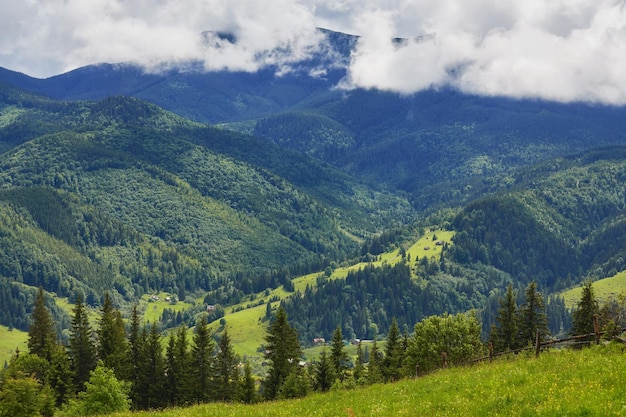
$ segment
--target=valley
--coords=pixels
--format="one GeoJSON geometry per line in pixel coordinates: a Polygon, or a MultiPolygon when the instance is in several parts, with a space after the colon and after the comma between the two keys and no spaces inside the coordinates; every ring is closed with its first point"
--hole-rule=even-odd
{"type": "MultiPolygon", "coordinates": [[[[621,330],[626,261],[626,107],[478,96],[443,86],[409,94],[362,88],[342,88],[348,76],[345,66],[330,67],[319,77],[315,71],[328,63],[321,52],[278,76],[272,67],[253,72],[207,71],[190,66],[149,73],[131,63],[91,65],[43,80],[0,68],[0,358],[8,363],[17,350],[23,352],[40,287],[52,319],[52,331],[61,345],[69,346],[75,331],[74,311],[83,301],[88,324],[97,329],[104,303],[119,311],[118,331],[151,346],[154,352],[172,350],[181,325],[189,329],[181,344],[184,358],[187,340],[198,350],[205,329],[205,347],[227,339],[232,345],[232,356],[221,359],[249,365],[251,387],[267,375],[267,336],[279,315],[304,354],[295,359],[320,367],[333,336],[340,333],[334,352],[345,343],[347,369],[336,355],[334,367],[340,370],[336,401],[342,404],[344,387],[364,383],[364,376],[348,383],[340,375],[356,373],[359,352],[351,340],[378,341],[388,374],[373,374],[367,385],[413,373],[395,353],[389,334],[403,340],[403,353],[420,345],[414,338],[419,325],[447,328],[457,325],[471,333],[466,358],[480,357],[499,326],[504,299],[519,314],[530,300],[538,302],[544,338],[570,334],[585,282],[592,282],[599,303],[618,298],[602,324],[621,330]]],[[[348,62],[357,39],[350,35],[322,30],[333,56],[348,62]]],[[[278,398],[278,384],[294,390],[308,377],[294,371],[289,386],[281,376],[268,399],[278,398]]],[[[508,412],[515,402],[510,396],[507,405],[487,400],[484,411],[508,412]]],[[[158,397],[135,391],[130,394],[147,409],[158,397]]],[[[533,342],[537,328],[527,334],[515,334],[517,346],[533,342]]],[[[383,413],[406,412],[417,405],[411,402],[397,409],[381,405],[383,413]]],[[[404,391],[416,384],[426,391],[420,379],[401,383],[404,391]]],[[[129,379],[128,370],[118,370],[120,380],[129,379]]],[[[210,354],[231,354],[214,346],[210,354]]],[[[188,401],[207,399],[206,391],[188,401]]],[[[559,407],[541,400],[551,412],[559,407]]],[[[449,397],[464,404],[468,398],[449,397]]]]}

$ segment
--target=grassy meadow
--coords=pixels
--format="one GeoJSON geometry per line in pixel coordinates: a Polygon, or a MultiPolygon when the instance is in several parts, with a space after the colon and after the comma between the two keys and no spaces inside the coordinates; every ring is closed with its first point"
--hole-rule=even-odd
{"type": "Polygon", "coordinates": [[[10,329],[8,327],[0,325],[0,364],[2,364],[6,361],[8,361],[15,352],[16,348],[23,352],[28,352],[27,345],[28,333],[15,329],[8,330],[10,329]]]}
{"type": "MultiPolygon", "coordinates": [[[[613,276],[593,282],[593,288],[596,298],[601,304],[605,301],[611,298],[615,298],[620,294],[626,292],[626,271],[623,271],[613,276]]],[[[562,295],[564,297],[565,305],[569,308],[575,307],[580,300],[582,292],[582,286],[580,286],[564,292],[562,295]]]]}
{"type": "Polygon", "coordinates": [[[208,404],[185,409],[173,409],[162,411],[118,414],[117,417],[200,417],[305,416],[430,416],[620,416],[626,414],[626,355],[622,351],[623,345],[608,345],[579,350],[552,350],[545,352],[537,359],[530,355],[521,355],[500,359],[492,363],[442,370],[418,379],[404,380],[397,383],[311,395],[302,399],[270,402],[253,405],[229,404],[208,404]]]}

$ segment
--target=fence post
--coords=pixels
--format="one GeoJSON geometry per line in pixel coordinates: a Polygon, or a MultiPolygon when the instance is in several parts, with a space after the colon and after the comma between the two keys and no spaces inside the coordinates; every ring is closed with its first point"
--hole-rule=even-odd
{"type": "Polygon", "coordinates": [[[492,362],[493,358],[493,343],[491,340],[489,343],[489,359],[490,363],[492,362]]]}
{"type": "Polygon", "coordinates": [[[594,314],[594,329],[596,345],[600,343],[600,330],[598,320],[599,315],[597,314],[598,313],[594,314]]]}
{"type": "Polygon", "coordinates": [[[442,360],[443,368],[447,368],[448,366],[447,354],[446,352],[442,352],[442,360]]]}
{"type": "Polygon", "coordinates": [[[541,341],[541,332],[539,331],[537,331],[536,338],[536,353],[535,351],[536,357],[539,357],[540,353],[541,341]]]}

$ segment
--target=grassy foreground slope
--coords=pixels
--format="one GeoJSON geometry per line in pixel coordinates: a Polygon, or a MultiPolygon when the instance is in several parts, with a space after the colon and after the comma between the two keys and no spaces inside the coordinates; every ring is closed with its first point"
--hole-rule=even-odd
{"type": "Polygon", "coordinates": [[[539,359],[522,355],[516,358],[504,359],[488,364],[444,370],[416,380],[405,380],[398,383],[372,386],[367,388],[310,395],[304,399],[272,402],[255,405],[221,404],[204,405],[186,409],[173,409],[160,412],[119,414],[118,416],[151,417],[198,416],[354,416],[599,416],[625,415],[626,411],[626,358],[621,345],[609,345],[580,350],[554,350],[542,354],[539,359]]]}

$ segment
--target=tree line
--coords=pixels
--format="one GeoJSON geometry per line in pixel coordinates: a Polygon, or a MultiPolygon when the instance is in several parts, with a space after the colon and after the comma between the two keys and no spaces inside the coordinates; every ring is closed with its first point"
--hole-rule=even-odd
{"type": "MultiPolygon", "coordinates": [[[[362,385],[395,381],[401,378],[421,376],[438,368],[463,364],[484,355],[487,346],[481,339],[481,322],[476,312],[429,316],[416,323],[411,334],[406,330],[402,333],[396,319],[392,318],[383,348],[376,340],[357,340],[356,357],[349,357],[341,326],[337,326],[328,345],[324,346],[318,358],[310,363],[305,362],[297,330],[288,320],[287,310],[281,305],[271,318],[263,347],[267,370],[262,378],[255,376],[248,361],[242,362],[235,352],[226,328],[218,338],[202,315],[192,332],[184,324],[171,332],[165,342],[157,325],[143,325],[134,307],[128,325],[106,293],[95,329],[90,324],[88,311],[81,297],[77,295],[67,345],[58,342],[53,318],[47,306],[44,290],[40,288],[35,299],[28,337],[28,353],[18,352],[0,374],[0,416],[43,415],[85,416],[132,409],[140,410],[184,406],[214,401],[251,403],[262,400],[303,397],[313,390],[323,392],[333,389],[347,389],[362,385]]],[[[499,302],[500,308],[489,339],[497,352],[523,347],[549,336],[543,298],[534,281],[526,287],[524,302],[518,306],[516,294],[511,284],[499,302]]],[[[591,283],[584,284],[581,298],[573,314],[573,334],[587,334],[593,331],[594,320],[600,317],[600,325],[612,335],[621,333],[626,310],[626,295],[599,309],[591,283]]]]}

